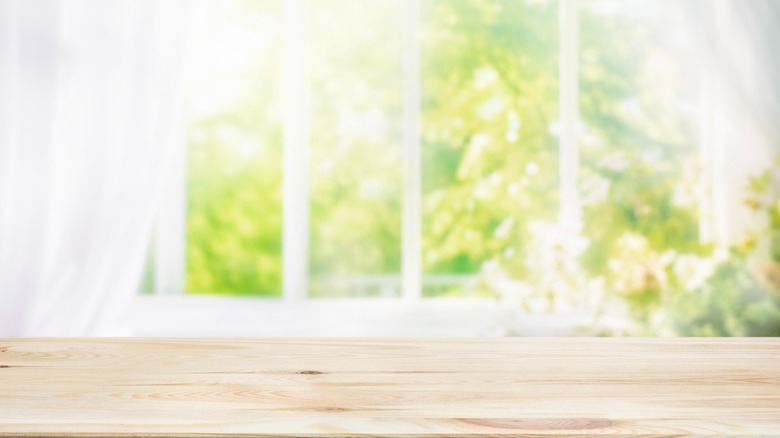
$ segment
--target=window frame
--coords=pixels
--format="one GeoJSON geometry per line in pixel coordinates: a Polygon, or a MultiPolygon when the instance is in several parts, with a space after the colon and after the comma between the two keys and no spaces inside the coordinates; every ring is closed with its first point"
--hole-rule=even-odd
{"type": "MultiPolygon", "coordinates": [[[[503,308],[499,301],[470,298],[423,298],[422,250],[421,115],[420,0],[397,0],[403,6],[403,159],[401,296],[397,298],[308,298],[309,205],[307,151],[308,147],[308,90],[306,70],[306,0],[282,0],[285,43],[284,111],[283,288],[282,298],[246,298],[210,295],[185,295],[186,207],[186,149],[182,116],[178,118],[175,152],[177,158],[171,167],[167,189],[158,217],[153,248],[154,288],[151,295],[139,295],[130,310],[127,320],[135,334],[234,335],[334,336],[454,335],[475,336],[490,334],[496,318],[503,308]],[[476,319],[464,325],[463,315],[476,319]],[[218,324],[213,329],[205,320],[218,324]]],[[[581,0],[557,0],[559,25],[559,174],[560,200],[558,221],[561,227],[576,227],[581,217],[578,187],[580,121],[579,106],[579,9],[581,0]]],[[[705,126],[717,127],[716,94],[703,109],[700,120],[699,157],[706,166],[704,178],[714,182],[723,165],[724,149],[717,133],[704,135],[705,126]]],[[[700,207],[710,215],[726,208],[722,199],[725,188],[715,184],[705,198],[715,201],[700,207]]],[[[702,97],[712,96],[718,88],[718,78],[710,75],[702,83],[702,97]]],[[[545,319],[577,321],[586,315],[551,316],[545,319]]],[[[701,221],[702,238],[713,239],[703,231],[713,227],[704,217],[701,221]]],[[[719,232],[716,240],[720,243],[723,232],[719,232]]]]}

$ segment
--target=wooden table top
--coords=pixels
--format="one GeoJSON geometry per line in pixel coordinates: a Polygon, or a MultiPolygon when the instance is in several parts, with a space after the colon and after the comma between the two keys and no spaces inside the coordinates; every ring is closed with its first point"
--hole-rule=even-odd
{"type": "Polygon", "coordinates": [[[514,338],[510,339],[393,340],[345,339],[50,339],[26,340],[0,339],[0,436],[158,436],[163,437],[274,436],[419,436],[724,435],[780,435],[780,339],[747,339],[514,338]]]}

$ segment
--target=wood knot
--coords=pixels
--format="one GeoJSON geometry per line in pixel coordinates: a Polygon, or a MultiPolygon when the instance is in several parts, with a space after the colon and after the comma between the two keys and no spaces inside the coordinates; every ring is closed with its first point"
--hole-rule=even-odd
{"type": "Polygon", "coordinates": [[[322,372],[313,370],[305,370],[301,371],[297,371],[296,374],[309,375],[318,375],[323,374],[322,372]]]}
{"type": "Polygon", "coordinates": [[[9,365],[0,365],[0,368],[11,368],[11,366],[9,365]]]}
{"type": "Polygon", "coordinates": [[[615,426],[615,422],[609,419],[597,418],[552,418],[530,419],[494,418],[463,418],[459,421],[470,424],[489,427],[527,431],[532,430],[561,431],[559,430],[585,430],[602,429],[615,426]]]}
{"type": "Polygon", "coordinates": [[[349,412],[353,411],[353,409],[337,406],[307,406],[305,407],[293,408],[294,411],[301,412],[307,412],[330,413],[334,413],[349,412]]]}

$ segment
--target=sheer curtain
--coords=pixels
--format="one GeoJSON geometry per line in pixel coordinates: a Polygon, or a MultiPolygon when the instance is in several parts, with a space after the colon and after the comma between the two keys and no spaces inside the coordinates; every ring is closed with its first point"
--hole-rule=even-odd
{"type": "Polygon", "coordinates": [[[780,150],[780,72],[780,52],[778,48],[780,41],[780,0],[731,0],[726,25],[727,31],[721,34],[721,42],[722,50],[718,57],[719,63],[724,69],[728,68],[728,80],[743,110],[742,115],[751,119],[766,141],[770,141],[776,150],[780,150]]]}
{"type": "Polygon", "coordinates": [[[770,167],[780,150],[780,57],[777,46],[780,41],[780,0],[690,0],[683,3],[687,8],[692,29],[698,34],[703,55],[701,64],[707,73],[702,80],[702,112],[711,116],[704,123],[703,137],[706,156],[714,156],[708,186],[720,186],[721,200],[715,199],[707,213],[718,221],[715,241],[727,243],[738,243],[755,224],[750,211],[744,207],[745,189],[748,178],[758,174],[770,167]]]}
{"type": "Polygon", "coordinates": [[[0,0],[0,336],[66,336],[123,334],[117,320],[137,290],[155,209],[172,149],[171,137],[175,123],[179,73],[189,14],[186,0],[0,0]]]}
{"type": "MultiPolygon", "coordinates": [[[[780,139],[780,126],[777,122],[780,111],[780,57],[776,48],[780,42],[780,0],[693,0],[685,3],[692,27],[699,36],[707,67],[718,72],[723,89],[733,107],[734,113],[729,116],[741,119],[750,119],[763,136],[776,142],[780,139]]],[[[779,142],[775,147],[780,148],[779,142]]]]}

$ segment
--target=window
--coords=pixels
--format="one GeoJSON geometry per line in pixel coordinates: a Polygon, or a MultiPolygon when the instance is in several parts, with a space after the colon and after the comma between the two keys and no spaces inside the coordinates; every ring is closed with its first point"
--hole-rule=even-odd
{"type": "Polygon", "coordinates": [[[580,17],[580,83],[579,104],[582,122],[582,130],[579,145],[579,192],[584,234],[590,242],[580,260],[587,272],[603,272],[611,281],[614,291],[636,302],[635,309],[651,309],[667,279],[665,272],[673,254],[698,253],[706,246],[700,238],[699,193],[701,175],[698,136],[699,90],[698,83],[702,73],[690,27],[685,25],[682,7],[675,1],[595,1],[582,3],[580,17]]]}
{"type": "Polygon", "coordinates": [[[282,215],[284,102],[284,66],[278,61],[285,56],[282,1],[229,1],[209,2],[209,11],[203,11],[194,24],[191,64],[187,66],[186,121],[185,141],[186,145],[186,202],[178,202],[173,208],[187,207],[183,222],[177,225],[186,227],[186,244],[175,249],[185,253],[186,275],[178,282],[188,293],[227,292],[238,295],[282,296],[282,215]]]}
{"type": "Polygon", "coordinates": [[[346,298],[355,299],[488,298],[520,293],[524,305],[540,300],[551,308],[563,301],[588,302],[609,292],[636,303],[644,320],[673,282],[669,277],[683,256],[704,257],[720,244],[711,208],[723,190],[705,186],[721,153],[702,129],[715,110],[708,102],[695,38],[686,22],[683,1],[663,0],[212,0],[195,24],[186,98],[181,173],[159,222],[153,262],[155,292],[289,298],[346,298]]]}
{"type": "Polygon", "coordinates": [[[301,163],[302,168],[308,168],[309,222],[308,286],[306,295],[313,297],[396,297],[400,296],[403,176],[403,34],[404,4],[395,0],[325,0],[306,3],[307,72],[306,85],[309,91],[308,164],[301,163]]]}
{"type": "MultiPolygon", "coordinates": [[[[268,296],[347,297],[401,297],[404,283],[420,289],[422,297],[494,295],[479,277],[486,263],[501,259],[518,272],[526,271],[532,237],[541,223],[554,224],[563,216],[583,214],[587,234],[596,241],[613,242],[628,229],[643,235],[669,229],[656,203],[673,202],[681,168],[696,160],[695,97],[678,94],[695,81],[696,68],[685,68],[684,60],[692,38],[680,34],[679,8],[648,1],[380,0],[211,1],[194,26],[191,62],[187,69],[185,203],[172,203],[171,208],[185,207],[186,242],[175,250],[184,253],[181,284],[187,293],[268,296]],[[602,228],[589,219],[609,205],[611,226],[602,228]],[[306,280],[285,289],[284,271],[306,280]],[[647,165],[628,174],[622,166],[643,161],[647,165]],[[648,117],[661,111],[667,114],[661,121],[648,117]],[[654,210],[642,221],[643,208],[654,210]],[[663,184],[656,194],[646,190],[663,184]],[[571,125],[582,114],[582,125],[571,125]]],[[[680,228],[670,241],[698,240],[696,208],[665,213],[680,228]]],[[[608,248],[590,247],[589,263],[602,269],[608,248]]]]}
{"type": "Polygon", "coordinates": [[[554,221],[559,207],[558,141],[550,127],[558,117],[558,2],[492,1],[459,1],[435,0],[422,2],[421,134],[422,178],[422,267],[424,296],[489,296],[494,293],[477,279],[484,264],[495,259],[512,262],[527,257],[526,225],[534,220],[554,221]]]}

